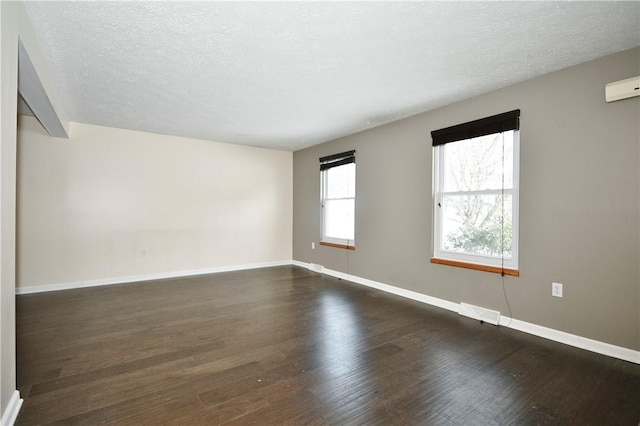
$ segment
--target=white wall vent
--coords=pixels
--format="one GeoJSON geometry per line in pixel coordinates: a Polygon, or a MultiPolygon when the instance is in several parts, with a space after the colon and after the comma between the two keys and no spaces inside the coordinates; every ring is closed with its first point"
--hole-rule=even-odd
{"type": "Polygon", "coordinates": [[[606,84],[605,91],[605,97],[607,102],[611,102],[637,96],[640,96],[640,76],[635,77],[606,84]]]}
{"type": "Polygon", "coordinates": [[[460,303],[458,314],[486,322],[491,324],[498,325],[500,317],[500,312],[477,306],[465,303],[460,303]]]}

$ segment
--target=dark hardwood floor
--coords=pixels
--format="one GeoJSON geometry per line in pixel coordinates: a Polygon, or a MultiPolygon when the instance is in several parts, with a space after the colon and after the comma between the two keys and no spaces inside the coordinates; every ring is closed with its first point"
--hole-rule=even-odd
{"type": "Polygon", "coordinates": [[[18,386],[24,401],[17,425],[52,424],[229,424],[351,424],[492,425],[515,424],[638,425],[640,418],[640,366],[577,349],[509,329],[490,326],[443,310],[294,267],[278,267],[188,278],[17,296],[18,386]]]}

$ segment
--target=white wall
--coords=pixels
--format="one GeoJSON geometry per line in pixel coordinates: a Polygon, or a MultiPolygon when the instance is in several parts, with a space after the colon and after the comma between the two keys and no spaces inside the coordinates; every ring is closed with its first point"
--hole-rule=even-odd
{"type": "Polygon", "coordinates": [[[74,123],[70,124],[70,139],[61,139],[49,137],[34,118],[20,116],[18,136],[18,288],[93,280],[177,272],[231,266],[292,260],[292,152],[287,152],[74,123]]]}
{"type": "Polygon", "coordinates": [[[50,75],[46,68],[42,54],[39,49],[28,18],[21,2],[0,2],[0,185],[0,415],[0,423],[4,424],[13,422],[21,404],[16,386],[15,317],[15,289],[16,277],[15,273],[16,253],[16,125],[18,78],[18,45],[20,39],[33,67],[33,77],[38,79],[42,95],[46,93],[54,115],[56,115],[63,128],[67,128],[66,117],[58,102],[57,94],[50,75]]]}
{"type": "Polygon", "coordinates": [[[65,115],[58,102],[57,93],[52,84],[52,79],[45,66],[43,57],[35,40],[34,34],[21,2],[0,2],[0,184],[0,414],[0,423],[4,424],[12,422],[20,406],[19,394],[16,389],[15,322],[16,196],[16,133],[18,66],[18,44],[21,39],[25,51],[29,56],[43,93],[47,94],[50,103],[62,126],[66,128],[65,115]]]}

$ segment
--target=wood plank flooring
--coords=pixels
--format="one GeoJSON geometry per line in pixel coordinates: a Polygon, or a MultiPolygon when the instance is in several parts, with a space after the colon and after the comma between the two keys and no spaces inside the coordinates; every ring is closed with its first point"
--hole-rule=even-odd
{"type": "Polygon", "coordinates": [[[179,279],[17,296],[18,386],[24,401],[17,425],[55,424],[198,425],[344,424],[425,425],[637,425],[640,420],[640,366],[584,351],[508,329],[491,326],[443,310],[291,266],[286,266],[179,279]]]}

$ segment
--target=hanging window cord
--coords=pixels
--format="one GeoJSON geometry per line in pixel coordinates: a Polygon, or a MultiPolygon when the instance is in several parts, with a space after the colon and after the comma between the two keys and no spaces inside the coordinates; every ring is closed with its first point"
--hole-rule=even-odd
{"type": "Polygon", "coordinates": [[[504,133],[501,133],[502,147],[502,157],[501,172],[502,176],[501,195],[501,281],[503,294],[508,310],[510,320],[508,326],[510,325],[513,319],[513,316],[507,295],[505,281],[504,255],[505,243],[504,239],[505,225],[504,227],[505,218],[505,152],[504,133]]]}
{"type": "MultiPolygon", "coordinates": [[[[352,250],[346,250],[346,273],[350,275],[350,270],[349,259],[350,253],[348,253],[352,250]]],[[[349,245],[350,240],[347,240],[347,245],[349,245]]]]}

